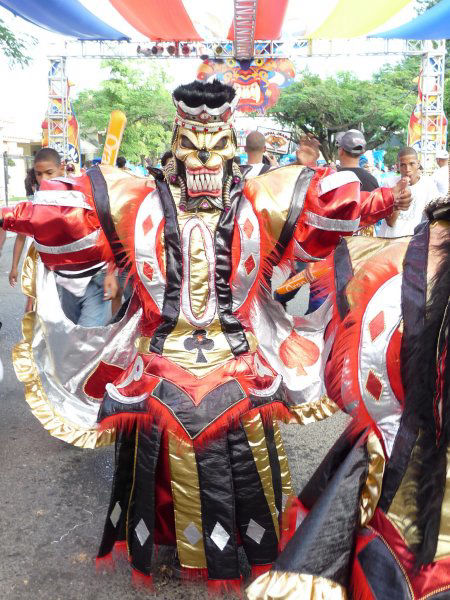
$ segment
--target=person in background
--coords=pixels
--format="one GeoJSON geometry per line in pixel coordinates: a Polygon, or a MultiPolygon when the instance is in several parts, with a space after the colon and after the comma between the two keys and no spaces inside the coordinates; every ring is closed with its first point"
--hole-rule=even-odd
{"type": "Polygon", "coordinates": [[[445,149],[441,149],[436,152],[436,161],[438,168],[434,171],[433,176],[436,186],[441,196],[443,197],[447,196],[449,189],[449,171],[448,167],[449,153],[445,149]]]}
{"type": "Polygon", "coordinates": [[[361,190],[371,192],[379,187],[377,180],[370,172],[370,168],[367,159],[360,167],[360,157],[364,154],[367,144],[363,134],[358,130],[352,129],[347,131],[337,133],[336,138],[336,143],[338,147],[338,153],[340,164],[337,171],[350,171],[354,173],[361,182],[361,190]]]}
{"type": "Polygon", "coordinates": [[[384,237],[393,238],[412,235],[416,227],[424,218],[424,209],[431,201],[439,197],[440,194],[433,177],[425,175],[421,172],[419,160],[416,151],[410,147],[404,147],[399,150],[397,162],[400,173],[400,177],[391,180],[391,188],[401,179],[406,179],[411,190],[412,200],[408,210],[402,212],[394,211],[392,215],[383,221],[377,232],[378,237],[384,237]]]}
{"type": "MultiPolygon", "coordinates": [[[[18,267],[20,260],[26,241],[26,236],[22,234],[17,234],[16,237],[13,250],[13,254],[11,267],[9,275],[9,282],[12,288],[16,286],[18,277],[18,267]]],[[[24,181],[24,185],[26,193],[27,200],[32,200],[38,185],[35,175],[34,168],[31,168],[27,170],[27,175],[24,181]]],[[[32,310],[33,303],[32,298],[27,296],[26,301],[25,312],[28,312],[32,310]]]]}
{"type": "Polygon", "coordinates": [[[127,160],[125,157],[121,156],[119,156],[116,160],[116,165],[119,169],[126,170],[126,164],[127,160]]]}
{"type": "Polygon", "coordinates": [[[248,157],[247,165],[243,165],[241,170],[245,179],[252,178],[265,173],[273,167],[278,166],[278,164],[272,155],[265,155],[266,151],[266,141],[264,135],[258,131],[253,131],[248,134],[246,138],[245,151],[248,157]]]}
{"type": "Polygon", "coordinates": [[[305,134],[301,136],[296,152],[297,164],[305,166],[313,167],[317,167],[317,161],[320,155],[320,142],[314,137],[310,135],[305,134]]]}

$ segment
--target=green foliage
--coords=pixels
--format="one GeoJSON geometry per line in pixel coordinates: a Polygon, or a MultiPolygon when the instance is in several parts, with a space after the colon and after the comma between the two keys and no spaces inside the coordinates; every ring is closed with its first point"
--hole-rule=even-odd
{"type": "Polygon", "coordinates": [[[0,52],[4,54],[9,60],[12,65],[26,66],[31,61],[31,57],[27,54],[28,50],[28,45],[32,45],[36,43],[36,39],[28,35],[26,39],[15,34],[5,25],[4,21],[0,19],[0,52]]]}
{"type": "Polygon", "coordinates": [[[302,75],[298,81],[283,91],[277,104],[270,112],[282,125],[293,127],[299,134],[301,131],[311,133],[318,138],[322,146],[322,152],[326,160],[334,160],[337,151],[333,141],[336,132],[352,128],[363,129],[370,149],[380,146],[395,133],[405,140],[409,118],[417,100],[417,86],[420,60],[416,57],[411,57],[394,66],[386,65],[368,81],[362,81],[349,72],[342,72],[333,77],[322,78],[307,71],[302,75]]]}
{"type": "Polygon", "coordinates": [[[112,59],[103,62],[102,67],[110,69],[110,77],[101,83],[100,89],[82,91],[74,103],[75,111],[82,130],[104,131],[108,125],[110,114],[114,109],[121,109],[127,116],[127,124],[119,154],[134,162],[140,162],[143,156],[155,159],[161,156],[170,144],[174,113],[174,109],[170,94],[166,88],[167,80],[165,74],[160,67],[147,62],[141,64],[147,68],[147,72],[131,66],[126,62],[112,59]]]}

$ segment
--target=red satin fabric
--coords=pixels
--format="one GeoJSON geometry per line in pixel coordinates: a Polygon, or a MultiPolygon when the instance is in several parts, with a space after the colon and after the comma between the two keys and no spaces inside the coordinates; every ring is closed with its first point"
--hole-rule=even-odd
{"type": "Polygon", "coordinates": [[[171,486],[171,482],[169,458],[168,434],[164,429],[161,434],[161,439],[160,450],[155,477],[155,524],[154,537],[156,545],[176,545],[176,536],[174,510],[171,486]]]}
{"type": "Polygon", "coordinates": [[[361,220],[360,225],[365,226],[374,224],[380,220],[392,214],[394,206],[394,197],[391,188],[379,188],[371,192],[361,192],[361,220]]]}

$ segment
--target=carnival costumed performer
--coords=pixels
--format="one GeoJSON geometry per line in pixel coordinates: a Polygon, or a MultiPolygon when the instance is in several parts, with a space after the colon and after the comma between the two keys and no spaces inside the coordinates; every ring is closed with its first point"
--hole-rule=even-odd
{"type": "Polygon", "coordinates": [[[342,600],[346,598],[370,600],[415,600],[429,598],[450,599],[450,366],[448,353],[450,318],[450,198],[431,203],[427,211],[431,222],[419,225],[413,237],[389,239],[352,238],[341,242],[333,256],[335,318],[331,324],[336,334],[327,369],[327,389],[331,398],[354,417],[354,421],[333,447],[301,493],[291,519],[293,528],[297,518],[301,524],[270,572],[259,577],[246,591],[250,600],[289,600],[296,598],[342,600]]]}
{"type": "Polygon", "coordinates": [[[234,89],[216,81],[209,83],[194,82],[176,89],[173,95],[176,111],[171,155],[162,171],[154,170],[155,188],[150,194],[143,181],[107,165],[92,169],[71,183],[47,182],[45,203],[22,204],[2,212],[4,228],[33,235],[41,258],[37,263],[35,340],[17,351],[15,367],[26,383],[30,403],[39,400],[38,417],[52,408],[44,425],[56,435],[79,445],[106,443],[116,429],[116,469],[99,557],[107,557],[117,542],[126,542],[133,570],[150,579],[154,544],[174,545],[185,573],[205,575],[212,587],[232,586],[241,582],[236,546],[241,542],[255,574],[269,568],[277,556],[283,509],[291,490],[287,461],[274,417],[301,423],[325,417],[336,408],[325,399],[309,402],[311,372],[320,371],[320,345],[298,330],[295,323],[272,298],[266,284],[274,265],[289,261],[295,253],[310,261],[330,254],[342,235],[350,235],[362,221],[370,223],[410,203],[407,189],[378,190],[361,198],[359,180],[351,173],[330,174],[330,169],[313,169],[295,165],[277,169],[244,184],[233,164],[237,144],[231,118],[237,102],[234,89]],[[53,306],[53,269],[87,267],[101,256],[123,265],[128,261],[135,276],[135,294],[123,319],[103,329],[62,326],[53,306]],[[70,349],[53,348],[61,330],[71,338],[70,349]],[[90,419],[99,406],[98,419],[102,433],[97,433],[90,419]],[[39,389],[40,398],[30,398],[39,389]]]}

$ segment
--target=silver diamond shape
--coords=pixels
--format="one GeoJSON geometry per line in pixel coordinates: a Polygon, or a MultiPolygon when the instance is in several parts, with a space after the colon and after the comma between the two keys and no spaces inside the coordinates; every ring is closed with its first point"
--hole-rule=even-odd
{"type": "Polygon", "coordinates": [[[143,519],[141,518],[135,529],[136,534],[141,545],[142,546],[144,545],[150,534],[150,533],[143,519]]]}
{"type": "Polygon", "coordinates": [[[202,537],[202,535],[199,531],[195,524],[191,521],[188,526],[183,531],[184,535],[191,545],[195,545],[202,537]]]}
{"type": "Polygon", "coordinates": [[[260,543],[265,531],[265,528],[264,528],[251,518],[249,524],[247,528],[246,535],[252,539],[258,544],[260,544],[260,543]]]}
{"type": "Polygon", "coordinates": [[[216,522],[215,526],[210,536],[212,540],[218,547],[222,552],[225,547],[230,537],[230,536],[222,526],[219,522],[216,522]]]}
{"type": "Polygon", "coordinates": [[[122,510],[118,501],[116,503],[110,515],[110,520],[115,528],[119,520],[122,510]]]}

